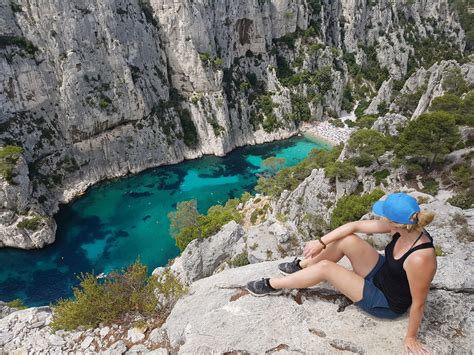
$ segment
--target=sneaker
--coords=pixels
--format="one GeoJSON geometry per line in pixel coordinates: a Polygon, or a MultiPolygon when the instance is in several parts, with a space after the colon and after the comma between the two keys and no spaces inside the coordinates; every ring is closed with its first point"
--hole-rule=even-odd
{"type": "Polygon", "coordinates": [[[278,267],[281,273],[285,275],[288,275],[303,269],[299,266],[299,262],[302,261],[296,257],[295,258],[292,262],[290,262],[282,263],[278,265],[278,267]]]}
{"type": "Polygon", "coordinates": [[[260,280],[252,281],[248,283],[246,287],[250,294],[257,296],[274,295],[278,295],[282,293],[282,289],[273,289],[269,284],[269,278],[263,278],[260,280]]]}

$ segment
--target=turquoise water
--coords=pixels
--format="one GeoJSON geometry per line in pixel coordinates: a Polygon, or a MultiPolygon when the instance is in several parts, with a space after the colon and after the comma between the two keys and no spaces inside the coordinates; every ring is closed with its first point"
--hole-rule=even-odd
{"type": "Polygon", "coordinates": [[[154,168],[139,174],[100,184],[92,188],[82,197],[67,205],[63,205],[55,217],[58,227],[55,243],[40,250],[28,251],[12,249],[0,249],[0,258],[2,265],[0,272],[0,300],[7,301],[20,297],[28,306],[44,305],[63,297],[71,297],[71,287],[78,284],[77,276],[82,272],[107,273],[113,269],[119,269],[134,262],[137,257],[151,269],[163,265],[180,253],[169,233],[168,213],[175,210],[177,202],[196,199],[199,212],[205,213],[211,205],[225,203],[229,198],[240,197],[244,191],[252,192],[257,180],[256,174],[264,171],[261,165],[263,159],[272,156],[285,158],[287,166],[294,165],[305,157],[312,148],[329,147],[299,136],[288,140],[236,149],[224,157],[207,156],[196,160],[186,161],[176,165],[154,168]]]}

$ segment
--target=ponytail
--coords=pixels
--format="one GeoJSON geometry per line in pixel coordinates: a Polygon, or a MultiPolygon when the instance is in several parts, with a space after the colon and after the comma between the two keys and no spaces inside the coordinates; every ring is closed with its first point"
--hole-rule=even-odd
{"type": "Polygon", "coordinates": [[[432,222],[435,216],[434,212],[428,211],[419,211],[421,212],[416,212],[410,219],[414,222],[416,223],[412,224],[402,224],[391,222],[394,226],[401,228],[405,228],[409,231],[415,230],[421,232],[425,226],[426,226],[432,222]]]}

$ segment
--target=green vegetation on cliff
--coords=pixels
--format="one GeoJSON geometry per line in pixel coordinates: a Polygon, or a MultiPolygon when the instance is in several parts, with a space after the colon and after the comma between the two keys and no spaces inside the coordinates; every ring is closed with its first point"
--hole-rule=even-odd
{"type": "Polygon", "coordinates": [[[0,176],[1,176],[11,183],[14,177],[14,173],[13,172],[17,162],[24,150],[20,147],[11,145],[7,145],[0,148],[0,176]]]}
{"type": "Polygon", "coordinates": [[[358,220],[367,213],[370,212],[372,204],[386,194],[381,190],[377,189],[368,194],[358,195],[350,195],[341,197],[337,202],[331,218],[331,228],[335,228],[349,222],[358,220]]]}
{"type": "Polygon", "coordinates": [[[24,305],[22,300],[20,299],[15,299],[13,300],[5,303],[5,304],[7,307],[14,308],[18,310],[26,309],[27,307],[24,305]]]}
{"type": "Polygon", "coordinates": [[[81,274],[80,279],[80,286],[73,289],[74,295],[72,299],[61,299],[57,304],[53,305],[53,321],[51,325],[53,330],[63,329],[72,330],[82,326],[89,328],[97,327],[100,323],[109,324],[123,320],[128,316],[153,317],[153,321],[159,323],[164,321],[176,302],[187,290],[173,273],[167,271],[158,279],[154,276],[148,276],[148,268],[138,261],[120,272],[111,272],[103,282],[99,281],[94,274],[81,274]],[[158,298],[154,290],[163,297],[158,298]]]}
{"type": "Polygon", "coordinates": [[[310,175],[313,169],[321,168],[325,168],[330,165],[335,163],[342,150],[343,146],[339,145],[328,151],[317,149],[313,149],[303,161],[294,166],[282,169],[273,177],[268,178],[264,177],[260,177],[255,188],[256,191],[270,196],[276,197],[280,195],[283,190],[294,190],[304,179],[310,175]]]}
{"type": "Polygon", "coordinates": [[[176,244],[182,252],[190,242],[195,239],[210,237],[219,231],[221,227],[232,220],[238,223],[242,220],[242,215],[236,210],[239,203],[244,202],[247,198],[247,194],[243,194],[241,198],[230,199],[223,205],[215,205],[210,207],[205,215],[201,215],[197,210],[197,205],[195,200],[178,202],[176,211],[167,214],[171,222],[170,227],[170,231],[176,240],[176,244]]]}
{"type": "Polygon", "coordinates": [[[446,112],[440,111],[430,113],[426,113],[421,115],[415,119],[410,121],[401,133],[395,148],[396,155],[407,163],[413,166],[418,166],[420,171],[423,169],[431,170],[434,164],[443,162],[444,157],[447,153],[452,152],[461,139],[458,128],[456,125],[454,116],[446,112]]]}
{"type": "Polygon", "coordinates": [[[27,54],[32,55],[33,55],[38,51],[38,47],[37,47],[30,41],[23,37],[14,36],[6,35],[0,35],[0,49],[3,49],[9,46],[16,46],[24,50],[27,54]]]}
{"type": "Polygon", "coordinates": [[[361,166],[366,166],[370,165],[375,161],[380,165],[378,158],[392,148],[393,144],[390,138],[375,130],[363,128],[352,134],[348,142],[348,149],[352,152],[358,154],[353,160],[354,164],[361,166]]]}
{"type": "Polygon", "coordinates": [[[34,231],[38,230],[40,226],[43,222],[43,218],[39,216],[33,216],[35,217],[27,218],[23,219],[22,221],[17,224],[17,227],[21,229],[27,229],[33,231],[34,231]]]}

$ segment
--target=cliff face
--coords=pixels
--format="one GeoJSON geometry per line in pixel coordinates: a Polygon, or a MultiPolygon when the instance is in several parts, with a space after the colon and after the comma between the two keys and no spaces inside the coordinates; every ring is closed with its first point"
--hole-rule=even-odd
{"type": "MultiPolygon", "coordinates": [[[[464,33],[446,0],[414,1],[311,1],[297,0],[247,1],[206,1],[116,0],[72,2],[13,0],[0,3],[0,145],[12,144],[23,147],[31,186],[28,209],[46,218],[57,210],[58,202],[68,201],[89,186],[102,180],[140,171],[146,168],[209,154],[224,154],[237,146],[285,138],[297,132],[300,121],[318,120],[327,115],[337,116],[343,108],[350,109],[351,103],[347,101],[348,84],[362,92],[365,100],[374,95],[382,81],[389,78],[402,79],[409,70],[422,64],[428,59],[417,53],[423,40],[446,44],[452,52],[463,51],[464,33]],[[364,68],[362,81],[354,81],[356,66],[364,68]]],[[[18,213],[2,224],[13,230],[20,219],[18,213]]],[[[35,247],[40,244],[25,242],[17,246],[35,247]]]]}

